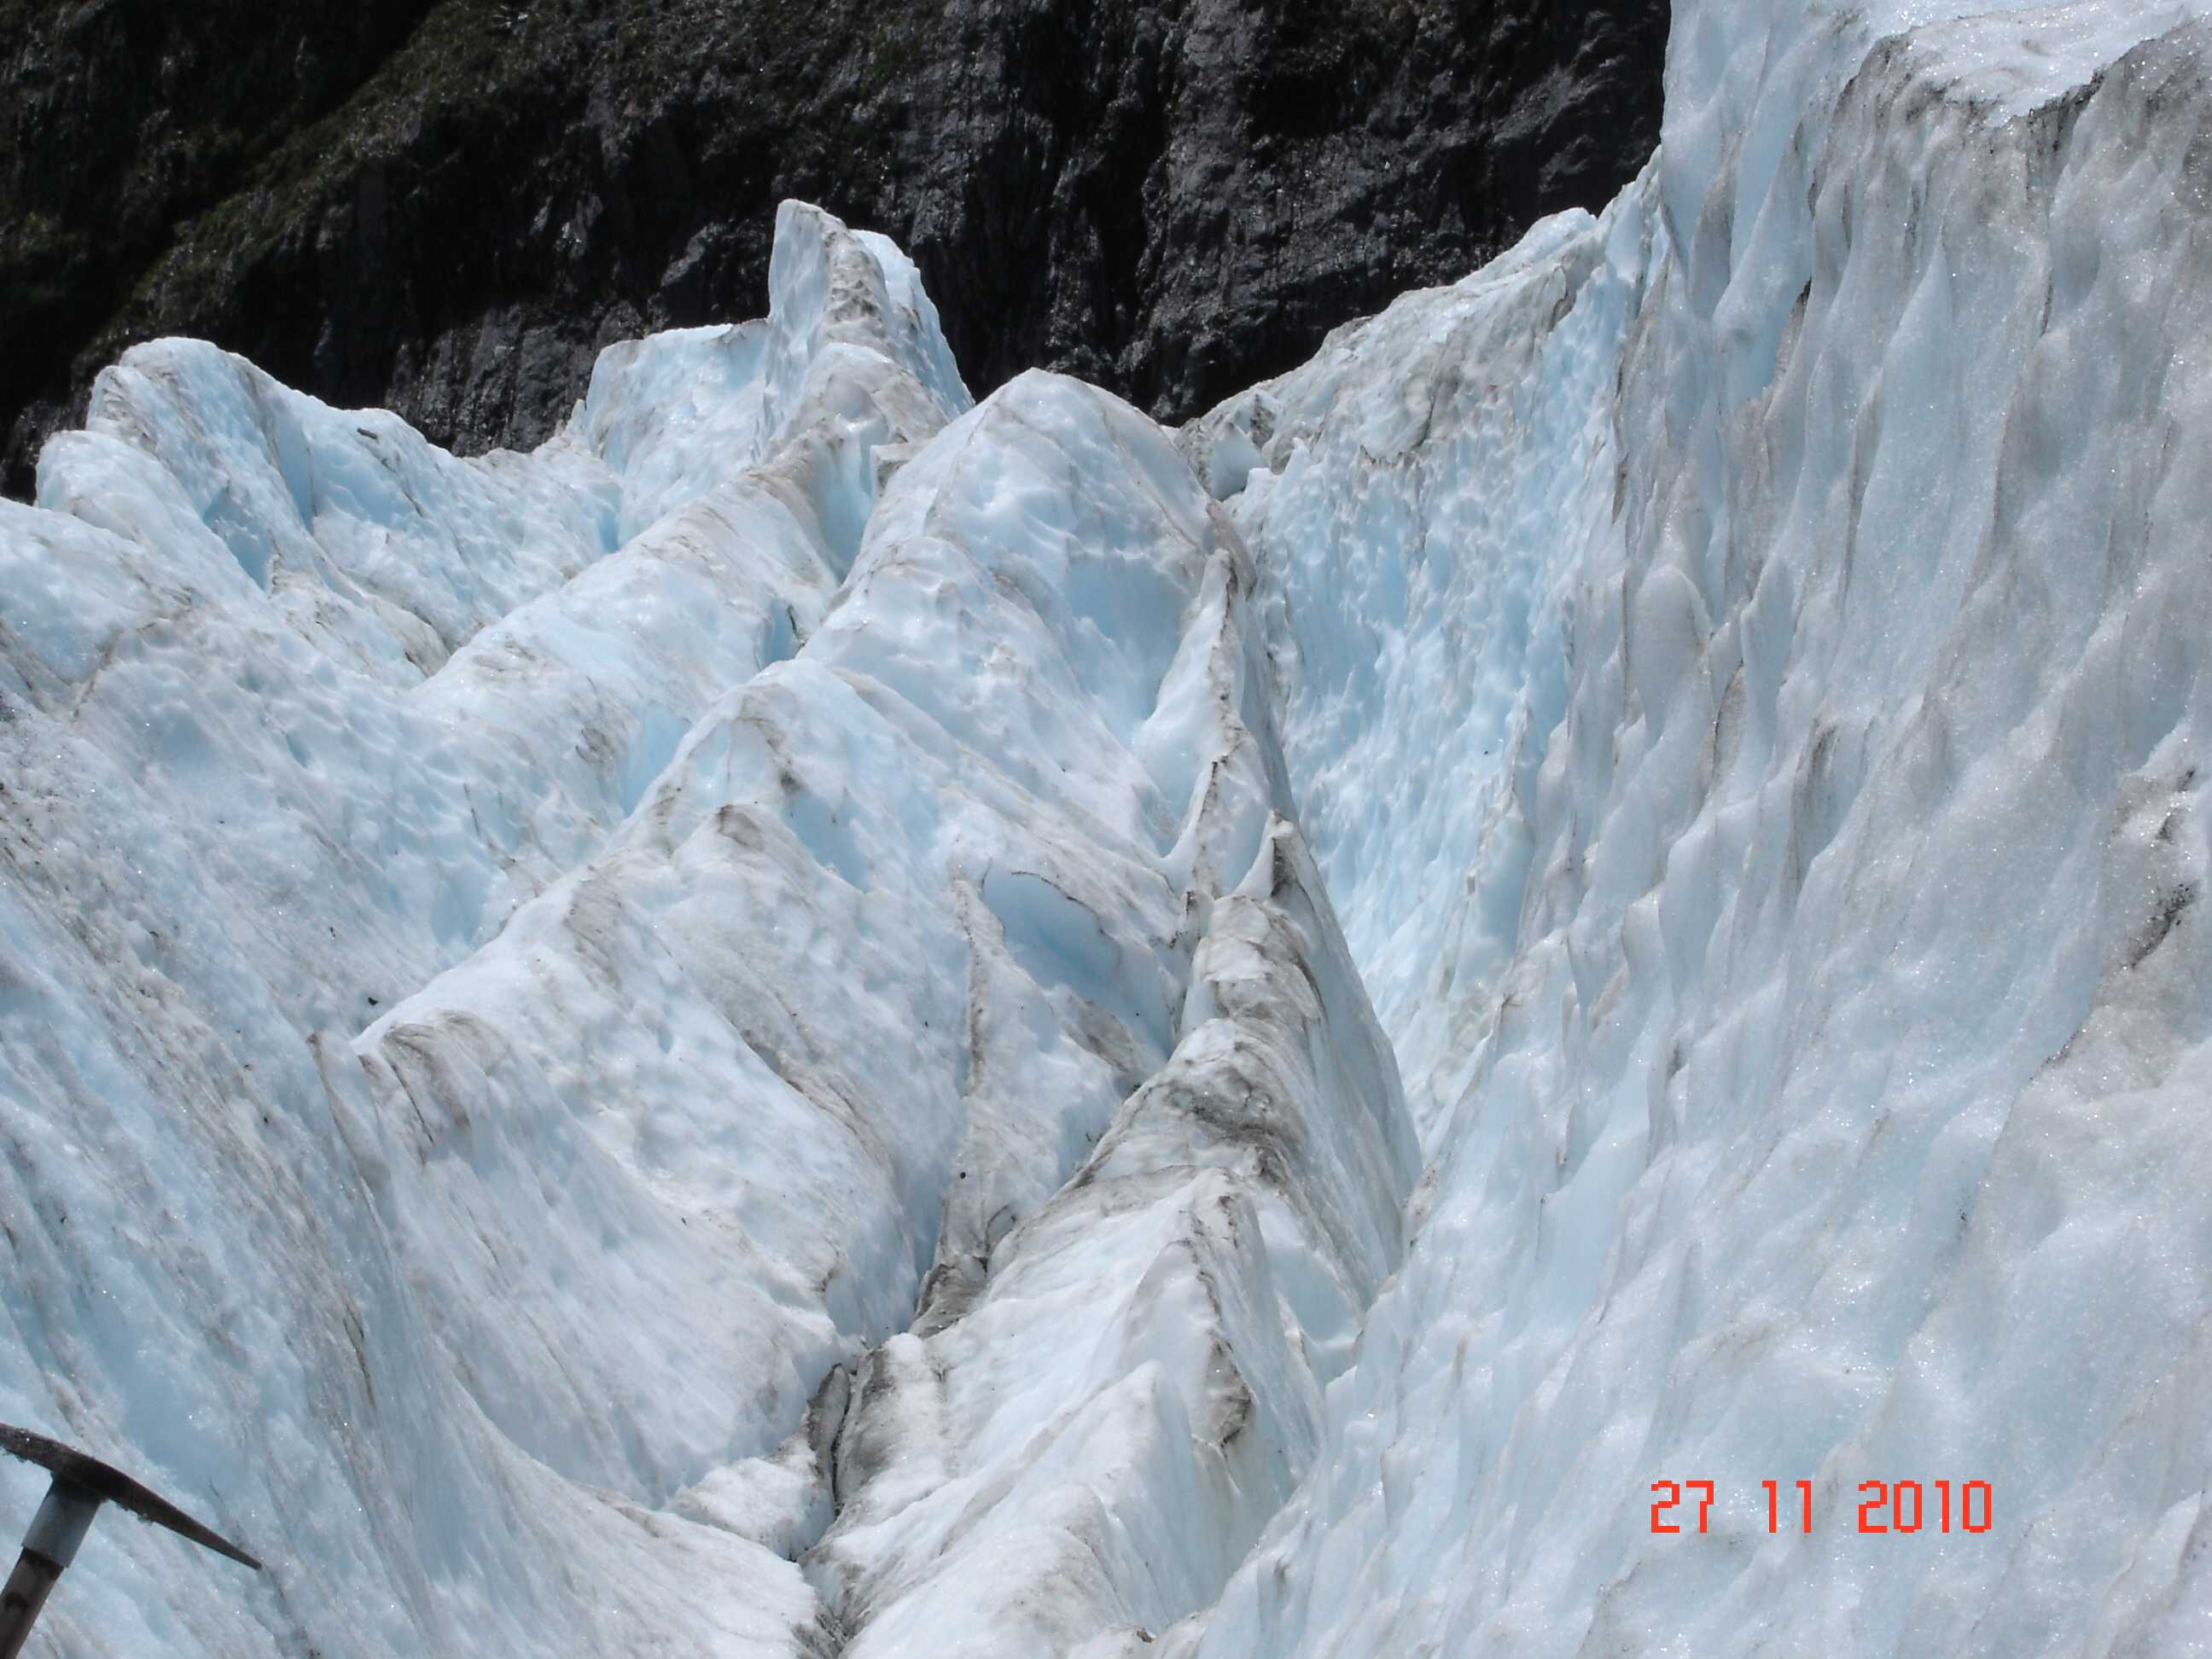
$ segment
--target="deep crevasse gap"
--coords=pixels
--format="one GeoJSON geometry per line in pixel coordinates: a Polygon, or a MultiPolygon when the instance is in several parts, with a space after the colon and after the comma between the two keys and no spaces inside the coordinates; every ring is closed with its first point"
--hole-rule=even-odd
{"type": "Polygon", "coordinates": [[[2212,1291],[2201,1077],[2212,1020],[2203,890],[2207,478],[2208,408],[2207,33],[2186,14],[2084,5],[1948,21],[1704,4],[1677,10],[1661,159],[1599,222],[1541,227],[1507,264],[1335,338],[1316,362],[1197,422],[1185,446],[1235,504],[1304,669],[1285,718],[1304,811],[1433,1139],[1407,1267],[1375,1306],[1316,1472],[1211,1615],[1179,1629],[1167,1650],[1215,1656],[1661,1651],[2018,1654],[2195,1651],[2212,1611],[2204,1510],[2212,1434],[2203,1319],[2212,1291]],[[1993,1483],[1989,1534],[1880,1540],[1854,1528],[1863,1480],[1993,1483]],[[1711,1535],[1653,1536],[1651,1481],[1715,1480],[1711,1535]],[[1769,1536],[1761,1481],[1813,1480],[1815,1533],[1769,1536]]]}

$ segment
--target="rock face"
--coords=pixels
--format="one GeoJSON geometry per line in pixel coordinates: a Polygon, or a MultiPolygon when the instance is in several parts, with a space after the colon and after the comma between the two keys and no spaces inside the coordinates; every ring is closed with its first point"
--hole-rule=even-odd
{"type": "Polygon", "coordinates": [[[1547,211],[1603,204],[1656,143],[1667,13],[1658,0],[949,0],[904,8],[828,0],[371,0],[365,3],[0,0],[0,406],[9,490],[26,490],[40,441],[73,412],[94,373],[132,342],[167,332],[206,336],[331,400],[388,405],[461,449],[534,443],[568,410],[599,346],[650,328],[747,317],[762,310],[774,204],[799,195],[901,240],[943,303],[946,333],[979,393],[1033,364],[1083,374],[1171,421],[1304,358],[1326,331],[1408,287],[1462,275],[1547,211]]]}

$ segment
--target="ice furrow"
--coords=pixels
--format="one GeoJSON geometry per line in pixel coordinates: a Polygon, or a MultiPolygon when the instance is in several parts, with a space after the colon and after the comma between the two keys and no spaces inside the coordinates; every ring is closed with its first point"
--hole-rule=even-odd
{"type": "MultiPolygon", "coordinates": [[[[1190,594],[1162,612],[1185,617],[1172,662],[1141,665],[1127,719],[1150,771],[1188,800],[1164,854],[1176,935],[1164,1043],[1110,1020],[1095,994],[1062,1015],[1076,1045],[1106,1063],[1090,1109],[1077,1114],[1035,1061],[1036,1003],[1065,980],[1080,949],[1037,949],[1044,927],[1086,927],[1060,887],[1035,882],[994,901],[988,876],[973,893],[965,1131],[921,1316],[859,1369],[836,1454],[836,1520],[804,1561],[849,1653],[1060,1654],[1170,1621],[1206,1603],[1310,1459],[1322,1385],[1346,1363],[1360,1312],[1398,1256],[1400,1212],[1417,1158],[1395,1073],[1297,832],[1276,811],[1286,802],[1264,675],[1249,628],[1250,564],[1159,436],[1123,414],[1110,422],[1111,457],[1046,483],[1082,492],[1077,512],[1054,504],[1077,550],[1128,544],[1100,502],[1145,502],[1218,538],[1190,594]],[[1058,1145],[1030,1159],[1038,1100],[1056,1101],[1058,1145]],[[988,1621],[954,1620],[980,1592],[997,1610],[988,1621]]],[[[864,556],[901,569],[907,526],[975,546],[977,494],[994,499],[1025,461],[994,446],[1036,447],[1042,412],[1078,389],[1043,380],[1021,383],[978,412],[976,429],[918,458],[884,503],[864,556]]],[[[882,650],[881,617],[839,613],[854,646],[882,650]]],[[[1034,548],[1035,526],[1022,542],[993,547],[995,559],[1034,548]]]]}
{"type": "Polygon", "coordinates": [[[1364,1305],[1398,1258],[1400,1209],[1416,1159],[1395,1074],[1294,829],[1275,819],[1244,882],[1217,900],[1198,952],[1181,1042],[1166,1066],[1121,1104],[1101,1143],[1069,1183],[1008,1233],[958,1319],[927,1322],[876,1353],[860,1376],[838,1451],[840,1503],[835,1523],[805,1562],[856,1655],[936,1650],[975,1656],[1102,1650],[1206,1605],[1311,1461],[1321,1418],[1321,1389],[1346,1363],[1364,1305]],[[980,1597],[994,1609],[984,1621],[958,1616],[980,1597]]]}

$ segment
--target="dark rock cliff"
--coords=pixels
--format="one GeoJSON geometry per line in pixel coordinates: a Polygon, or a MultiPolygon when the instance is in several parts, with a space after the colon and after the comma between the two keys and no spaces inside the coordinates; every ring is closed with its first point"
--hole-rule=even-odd
{"type": "Polygon", "coordinates": [[[1657,0],[925,0],[910,7],[829,0],[0,0],[0,414],[9,490],[22,493],[43,434],[76,414],[93,373],[134,341],[167,332],[207,336],[334,402],[394,406],[439,440],[467,450],[541,440],[578,395],[599,346],[647,329],[758,314],[775,203],[798,195],[897,239],[915,254],[969,382],[980,392],[1031,364],[1079,373],[1172,420],[1304,358],[1327,330],[1410,287],[1461,276],[1547,211],[1600,204],[1644,162],[1656,138],[1666,8],[1657,0]]]}

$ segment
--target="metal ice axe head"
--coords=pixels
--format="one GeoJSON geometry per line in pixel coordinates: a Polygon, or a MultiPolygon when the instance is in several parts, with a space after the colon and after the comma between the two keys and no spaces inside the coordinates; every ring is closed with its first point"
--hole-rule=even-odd
{"type": "Polygon", "coordinates": [[[262,1563],[112,1466],[52,1439],[0,1423],[0,1450],[42,1467],[52,1473],[52,1484],[24,1540],[21,1554],[0,1596],[0,1659],[16,1659],[55,1583],[72,1560],[102,1502],[110,1502],[259,1571],[262,1563]]]}

